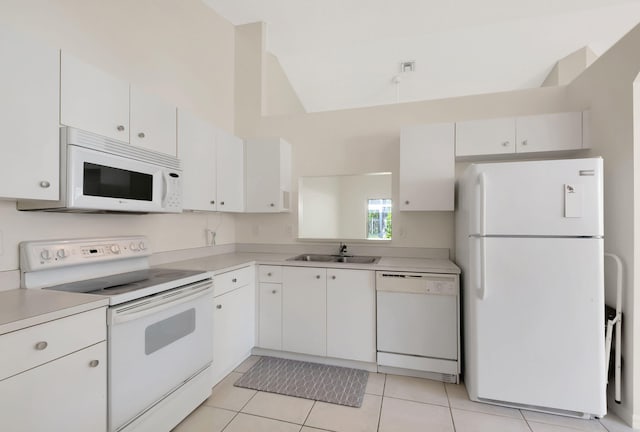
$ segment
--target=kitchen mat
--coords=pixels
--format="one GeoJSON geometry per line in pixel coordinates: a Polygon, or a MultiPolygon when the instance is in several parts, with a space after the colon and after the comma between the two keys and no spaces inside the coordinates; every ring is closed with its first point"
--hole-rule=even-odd
{"type": "Polygon", "coordinates": [[[369,373],[364,370],[270,357],[263,357],[236,381],[234,386],[331,403],[355,407],[361,407],[369,373]]]}

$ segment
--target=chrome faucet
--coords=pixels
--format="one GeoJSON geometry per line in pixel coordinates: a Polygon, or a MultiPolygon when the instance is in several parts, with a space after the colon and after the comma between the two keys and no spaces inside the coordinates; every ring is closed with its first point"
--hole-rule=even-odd
{"type": "Polygon", "coordinates": [[[346,256],[347,254],[347,245],[341,242],[340,241],[339,250],[339,255],[342,256],[346,256]]]}

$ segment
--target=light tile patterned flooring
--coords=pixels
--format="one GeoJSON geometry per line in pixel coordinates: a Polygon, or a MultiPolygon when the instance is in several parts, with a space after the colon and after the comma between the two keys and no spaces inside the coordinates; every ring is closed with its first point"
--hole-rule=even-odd
{"type": "Polygon", "coordinates": [[[213,389],[211,396],[176,428],[173,432],[366,432],[576,432],[630,432],[634,431],[615,416],[609,415],[601,420],[583,420],[471,402],[463,385],[446,384],[425,379],[370,373],[362,408],[354,408],[235,387],[232,384],[260,358],[252,356],[230,374],[213,389]]]}

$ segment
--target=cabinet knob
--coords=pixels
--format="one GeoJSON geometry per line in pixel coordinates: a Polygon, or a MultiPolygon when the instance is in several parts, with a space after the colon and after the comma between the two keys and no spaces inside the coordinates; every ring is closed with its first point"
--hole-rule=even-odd
{"type": "Polygon", "coordinates": [[[215,204],[215,202],[213,199],[211,202],[210,200],[210,204],[213,204],[211,205],[215,204]]]}
{"type": "Polygon", "coordinates": [[[47,348],[48,347],[48,343],[45,341],[41,341],[35,344],[35,349],[41,351],[47,348]]]}
{"type": "Polygon", "coordinates": [[[43,188],[49,188],[50,186],[50,182],[45,180],[39,182],[39,186],[43,188]]]}
{"type": "Polygon", "coordinates": [[[270,273],[269,271],[267,274],[268,277],[271,277],[272,275],[271,271],[270,273]]]}
{"type": "Polygon", "coordinates": [[[316,279],[320,279],[321,276],[320,275],[316,275],[316,279]]]}
{"type": "Polygon", "coordinates": [[[273,291],[272,289],[272,294],[276,294],[277,292],[278,291],[274,289],[273,291]]]}
{"type": "Polygon", "coordinates": [[[238,282],[237,281],[237,278],[233,278],[232,281],[234,283],[238,282]]]}
{"type": "Polygon", "coordinates": [[[410,203],[410,201],[409,200],[405,200],[405,205],[409,205],[410,203]]]}
{"type": "Polygon", "coordinates": [[[333,274],[331,277],[332,280],[335,280],[336,278],[335,274],[334,276],[333,274]]]}
{"type": "Polygon", "coordinates": [[[528,144],[527,140],[523,140],[522,143],[522,145],[527,145],[528,144]]]}
{"type": "Polygon", "coordinates": [[[274,203],[270,203],[269,205],[270,207],[274,207],[276,205],[274,203]]]}
{"type": "Polygon", "coordinates": [[[97,367],[99,364],[100,363],[99,360],[92,360],[89,362],[89,366],[93,368],[97,367]]]}
{"type": "Polygon", "coordinates": [[[220,205],[224,205],[225,203],[226,202],[222,201],[221,200],[220,205]]]}
{"type": "Polygon", "coordinates": [[[117,130],[121,132],[125,130],[125,126],[123,125],[118,125],[117,128],[117,130]]]}
{"type": "Polygon", "coordinates": [[[216,305],[217,310],[218,309],[222,309],[222,305],[221,304],[217,304],[219,305],[216,305]]]}
{"type": "Polygon", "coordinates": [[[506,141],[502,143],[502,146],[505,147],[509,146],[510,142],[508,141],[506,141]]]}
{"type": "Polygon", "coordinates": [[[145,138],[145,134],[144,132],[140,132],[139,134],[138,132],[138,137],[141,138],[145,138]]]}

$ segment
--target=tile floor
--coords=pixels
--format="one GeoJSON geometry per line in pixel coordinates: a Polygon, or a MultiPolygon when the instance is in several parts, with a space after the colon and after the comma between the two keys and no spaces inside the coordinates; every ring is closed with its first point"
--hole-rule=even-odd
{"type": "Polygon", "coordinates": [[[354,408],[235,387],[232,384],[260,358],[253,355],[214,388],[210,397],[188,417],[175,428],[173,432],[366,432],[570,432],[580,431],[591,432],[634,432],[616,417],[609,415],[601,420],[583,420],[483,404],[470,401],[463,385],[446,384],[430,380],[392,375],[371,373],[361,408],[354,408]]]}

